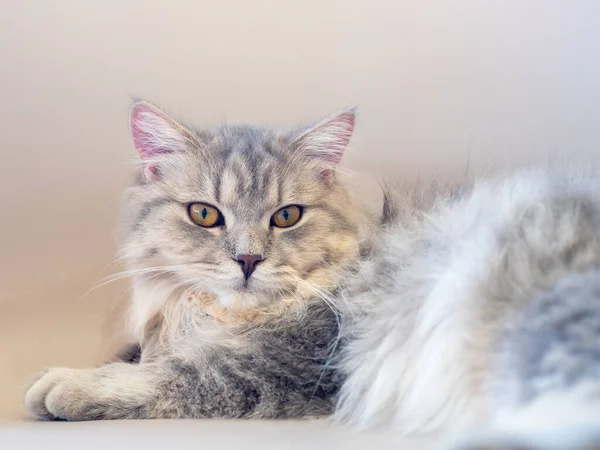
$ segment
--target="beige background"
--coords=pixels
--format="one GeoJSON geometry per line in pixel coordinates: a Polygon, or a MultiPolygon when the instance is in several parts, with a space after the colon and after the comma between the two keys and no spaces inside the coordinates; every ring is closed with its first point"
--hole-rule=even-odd
{"type": "Polygon", "coordinates": [[[388,174],[445,173],[464,169],[469,159],[477,171],[491,164],[503,166],[557,157],[582,162],[600,159],[600,2],[594,0],[412,1],[391,0],[299,1],[238,0],[234,1],[1,0],[0,19],[0,418],[19,415],[21,390],[27,378],[47,365],[87,366],[104,358],[113,346],[114,311],[127,299],[126,283],[111,285],[84,296],[93,283],[116,269],[109,266],[115,252],[113,231],[121,193],[135,158],[127,130],[130,96],[148,98],[178,117],[197,125],[249,121],[290,125],[313,119],[347,105],[359,105],[360,113],[353,149],[345,164],[358,172],[354,181],[373,194],[375,177],[388,174]]]}

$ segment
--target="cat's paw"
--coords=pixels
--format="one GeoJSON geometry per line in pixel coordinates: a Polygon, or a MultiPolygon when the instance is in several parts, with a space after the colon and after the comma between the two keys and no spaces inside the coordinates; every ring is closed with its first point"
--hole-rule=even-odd
{"type": "Polygon", "coordinates": [[[75,421],[92,419],[91,415],[96,412],[92,406],[97,400],[98,395],[90,376],[91,371],[63,368],[52,368],[43,373],[31,386],[27,391],[25,397],[25,408],[33,418],[40,420],[53,420],[58,419],[75,421]]]}
{"type": "Polygon", "coordinates": [[[135,419],[152,418],[160,392],[160,384],[155,371],[149,370],[144,366],[125,363],[113,363],[98,368],[82,370],[63,368],[48,369],[27,391],[25,397],[25,407],[32,417],[41,420],[52,420],[59,419],[73,421],[112,419],[135,419]]]}

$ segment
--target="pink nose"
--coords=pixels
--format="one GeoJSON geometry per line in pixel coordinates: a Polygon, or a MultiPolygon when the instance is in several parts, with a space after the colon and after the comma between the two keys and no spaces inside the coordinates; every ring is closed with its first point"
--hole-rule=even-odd
{"type": "Polygon", "coordinates": [[[250,278],[255,269],[257,264],[263,260],[262,255],[238,255],[236,260],[240,265],[243,273],[246,280],[250,278]]]}

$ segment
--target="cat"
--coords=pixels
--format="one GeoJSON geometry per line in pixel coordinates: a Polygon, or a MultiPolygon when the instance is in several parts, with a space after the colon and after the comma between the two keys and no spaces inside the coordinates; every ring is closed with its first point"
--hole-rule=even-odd
{"type": "Polygon", "coordinates": [[[382,215],[374,217],[356,202],[336,170],[351,139],[355,121],[355,110],[344,110],[312,125],[291,132],[256,126],[226,126],[216,131],[193,131],[148,102],[136,102],[131,109],[131,135],[141,160],[134,184],[126,191],[122,219],[121,251],[133,280],[130,325],[134,346],[121,355],[121,360],[91,370],[49,369],[26,391],[25,407],[37,419],[89,420],[143,418],[298,418],[332,416],[340,422],[359,428],[386,427],[406,434],[440,430],[465,431],[442,445],[462,449],[579,449],[600,447],[600,272],[600,177],[593,171],[564,171],[543,167],[480,180],[466,178],[453,183],[417,184],[386,189],[382,215]]]}
{"type": "Polygon", "coordinates": [[[128,348],[117,361],[92,370],[51,369],[28,390],[25,400],[27,410],[36,418],[71,420],[198,417],[261,418],[321,417],[332,413],[341,379],[332,362],[339,340],[340,314],[328,298],[360,256],[364,213],[354,205],[349,192],[334,170],[349,142],[354,126],[354,110],[345,110],[314,125],[290,132],[250,126],[226,126],[214,132],[190,130],[145,101],[133,104],[130,119],[133,142],[141,161],[133,185],[125,192],[120,239],[121,255],[126,261],[133,285],[129,325],[132,341],[140,344],[140,350],[128,348]]]}

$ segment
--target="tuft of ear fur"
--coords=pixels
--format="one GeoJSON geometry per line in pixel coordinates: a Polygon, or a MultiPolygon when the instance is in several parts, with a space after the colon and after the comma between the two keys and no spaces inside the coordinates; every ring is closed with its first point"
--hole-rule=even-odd
{"type": "Polygon", "coordinates": [[[130,115],[130,125],[133,142],[143,163],[143,173],[147,180],[158,178],[160,159],[167,154],[181,152],[188,149],[193,138],[193,133],[179,124],[157,107],[146,101],[137,101],[132,105],[130,115]]]}
{"type": "Polygon", "coordinates": [[[293,144],[295,151],[299,151],[308,157],[317,159],[322,167],[322,175],[327,178],[331,178],[333,170],[340,162],[348,146],[354,130],[355,122],[355,108],[344,110],[325,119],[315,125],[304,131],[294,139],[293,144]]]}

